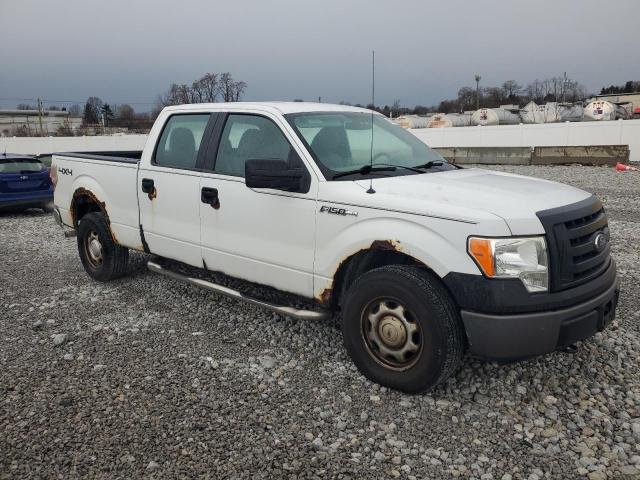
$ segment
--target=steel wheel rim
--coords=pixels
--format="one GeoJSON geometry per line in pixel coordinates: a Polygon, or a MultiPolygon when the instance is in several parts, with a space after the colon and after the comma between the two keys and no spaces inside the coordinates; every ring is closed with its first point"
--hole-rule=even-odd
{"type": "Polygon", "coordinates": [[[422,353],[424,340],[420,325],[414,315],[400,301],[390,298],[378,298],[368,303],[363,310],[361,317],[361,333],[363,341],[370,356],[378,363],[386,368],[399,371],[406,370],[415,365],[422,353]]]}
{"type": "Polygon", "coordinates": [[[97,233],[92,230],[86,237],[84,242],[86,257],[90,264],[93,268],[97,268],[101,266],[103,262],[104,253],[102,244],[97,233]]]}

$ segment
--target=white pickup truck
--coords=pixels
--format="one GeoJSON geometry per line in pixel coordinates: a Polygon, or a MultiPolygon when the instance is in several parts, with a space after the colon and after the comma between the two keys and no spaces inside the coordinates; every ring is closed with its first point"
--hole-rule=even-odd
{"type": "Polygon", "coordinates": [[[498,360],[522,359],[567,347],[603,329],[614,318],[619,289],[615,263],[610,255],[607,219],[600,201],[589,193],[555,182],[452,165],[408,132],[371,111],[344,106],[310,103],[217,103],[167,107],[159,115],[142,152],[54,155],[51,173],[55,188],[55,219],[77,239],[80,258],[89,276],[104,282],[126,274],[129,248],[152,254],[148,269],[300,319],[318,319],[340,313],[345,347],[362,373],[375,382],[408,392],[425,391],[453,374],[466,350],[475,355],[498,360]],[[250,296],[211,278],[221,274],[292,294],[302,302],[281,303],[250,296]],[[193,266],[198,275],[179,273],[183,268],[168,268],[168,264],[193,266]]]}

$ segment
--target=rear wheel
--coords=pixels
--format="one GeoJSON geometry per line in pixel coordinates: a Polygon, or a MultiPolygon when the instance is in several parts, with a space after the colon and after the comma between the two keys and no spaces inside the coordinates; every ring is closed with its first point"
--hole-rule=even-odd
{"type": "Polygon", "coordinates": [[[108,225],[102,213],[94,212],[87,214],[81,218],[78,228],[77,237],[79,255],[85,270],[92,278],[105,282],[123,276],[126,272],[128,261],[128,249],[120,246],[114,242],[108,225]]]}
{"type": "Polygon", "coordinates": [[[412,393],[425,391],[447,379],[458,366],[465,347],[464,333],[458,309],[439,279],[429,272],[415,267],[399,265],[391,265],[369,271],[356,280],[349,290],[344,303],[342,328],[345,345],[356,366],[369,379],[385,386],[412,393]]]}

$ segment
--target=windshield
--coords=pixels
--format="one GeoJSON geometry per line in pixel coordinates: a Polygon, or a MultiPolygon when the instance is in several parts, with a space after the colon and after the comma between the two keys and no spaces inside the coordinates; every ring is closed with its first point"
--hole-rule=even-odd
{"type": "Polygon", "coordinates": [[[43,166],[41,162],[35,159],[23,158],[0,158],[0,173],[34,173],[42,171],[43,166]]]}
{"type": "Polygon", "coordinates": [[[371,125],[372,115],[368,113],[348,112],[313,112],[286,115],[287,119],[307,146],[327,179],[333,179],[337,174],[339,179],[350,179],[375,176],[405,175],[455,169],[452,165],[448,164],[440,154],[431,149],[413,135],[379,115],[373,115],[373,143],[371,125]],[[339,174],[357,170],[372,163],[376,166],[397,166],[395,171],[372,171],[366,174],[361,172],[344,176],[339,174]],[[428,168],[423,171],[411,171],[410,167],[423,166],[429,164],[428,168]]]}

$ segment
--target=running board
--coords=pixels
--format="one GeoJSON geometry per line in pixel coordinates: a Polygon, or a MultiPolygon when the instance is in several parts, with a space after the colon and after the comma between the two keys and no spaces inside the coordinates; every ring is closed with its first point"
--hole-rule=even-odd
{"type": "Polygon", "coordinates": [[[277,305],[245,296],[239,291],[202,279],[186,276],[167,269],[157,263],[152,261],[148,261],[147,266],[150,271],[214,292],[234,299],[239,300],[262,307],[280,314],[302,320],[322,320],[329,317],[329,312],[325,310],[304,310],[286,306],[277,305]]]}

